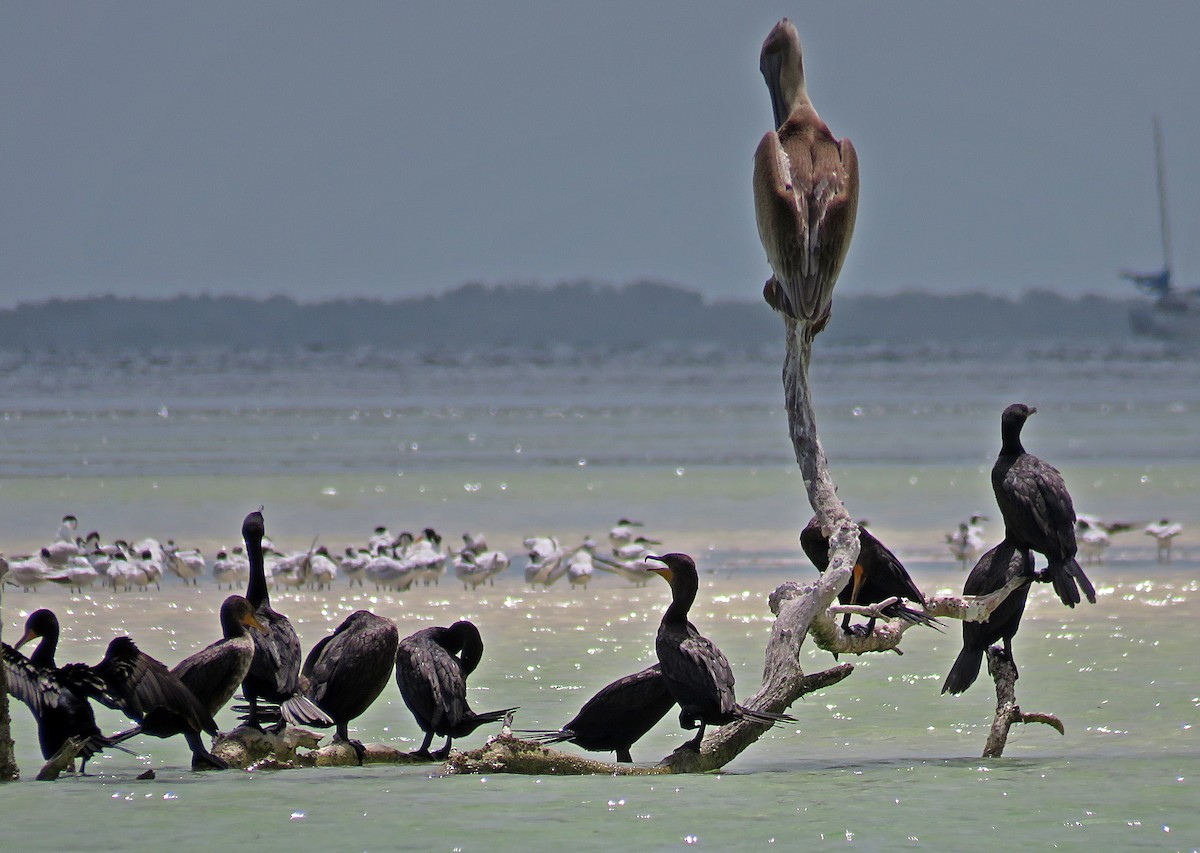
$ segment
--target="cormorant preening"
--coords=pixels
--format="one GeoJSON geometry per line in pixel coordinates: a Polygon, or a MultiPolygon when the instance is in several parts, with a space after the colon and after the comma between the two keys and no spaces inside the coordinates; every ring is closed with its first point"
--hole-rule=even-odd
{"type": "Polygon", "coordinates": [[[683,746],[699,752],[706,725],[723,725],[743,718],[769,726],[776,722],[796,720],[790,716],[746,708],[736,702],[732,669],[722,652],[709,640],[701,635],[686,618],[698,592],[698,577],[694,562],[690,556],[680,553],[670,553],[662,556],[648,556],[644,559],[663,563],[666,567],[649,569],[665,579],[672,589],[672,602],[664,614],[657,634],[656,651],[669,692],[681,709],[679,720],[682,727],[689,730],[699,728],[697,736],[683,746]]]}
{"type": "Polygon", "coordinates": [[[296,725],[328,727],[334,722],[305,695],[301,679],[301,648],[297,634],[288,619],[271,608],[265,573],[262,541],[266,533],[262,513],[256,510],[245,517],[242,530],[250,565],[250,575],[246,597],[266,631],[252,634],[255,650],[250,668],[242,683],[243,693],[249,704],[247,724],[258,727],[261,716],[275,718],[273,713],[262,714],[258,706],[259,699],[278,705],[282,721],[296,725]]]}
{"type": "Polygon", "coordinates": [[[0,651],[7,678],[8,692],[28,706],[37,724],[39,743],[43,757],[49,761],[71,737],[87,738],[87,742],[78,754],[82,759],[80,773],[84,770],[90,756],[115,743],[103,734],[96,724],[94,714],[86,695],[61,679],[54,659],[60,632],[58,620],[52,610],[38,609],[27,618],[24,633],[14,647],[0,642],[0,651]],[[25,643],[40,637],[40,642],[29,659],[18,651],[25,643]]]}
{"type": "Polygon", "coordinates": [[[801,45],[795,26],[786,17],[774,26],[761,47],[760,68],[770,92],[775,128],[763,137],[755,153],[753,181],[756,217],[761,241],[774,274],[766,283],[763,296],[774,309],[806,325],[810,337],[820,332],[829,319],[833,290],[853,235],[859,194],[859,175],[856,151],[848,139],[837,140],[815,110],[807,94],[801,45]]]}
{"type": "Polygon", "coordinates": [[[1025,451],[1021,441],[1021,432],[1027,418],[1036,412],[1036,408],[1017,403],[1009,406],[1003,411],[1001,424],[1002,446],[991,473],[993,490],[1006,527],[1005,538],[1018,547],[1031,549],[1044,555],[1049,562],[1039,579],[1048,579],[1062,602],[1071,608],[1081,601],[1079,585],[1091,604],[1096,601],[1094,588],[1075,558],[1077,551],[1075,532],[1076,515],[1062,476],[1057,469],[1025,451]]]}
{"type": "Polygon", "coordinates": [[[477,714],[468,707],[466,693],[466,679],[483,658],[483,643],[476,625],[462,619],[447,627],[431,627],[417,632],[400,641],[396,658],[396,678],[402,697],[426,736],[416,755],[443,759],[449,754],[452,739],[468,736],[480,725],[501,720],[512,708],[477,714]],[[435,753],[428,752],[434,735],[446,737],[445,745],[435,753]]]}
{"type": "Polygon", "coordinates": [[[668,713],[675,704],[659,663],[639,672],[622,677],[604,687],[584,705],[576,716],[559,731],[542,734],[538,739],[547,743],[571,742],[586,750],[600,752],[615,751],[617,762],[632,763],[630,748],[668,713]]]}
{"type": "Polygon", "coordinates": [[[225,769],[229,765],[203,748],[202,731],[214,736],[219,732],[212,716],[196,696],[158,660],[140,651],[131,638],[123,635],[111,641],[101,662],[94,666],[71,664],[61,669],[64,679],[108,707],[120,711],[138,723],[136,727],[113,737],[117,743],[141,733],[161,738],[183,734],[192,752],[192,769],[212,768],[225,769]]]}
{"type": "Polygon", "coordinates": [[[394,621],[360,609],[347,617],[334,633],[318,642],[311,650],[304,663],[303,672],[309,683],[307,694],[336,724],[335,742],[342,741],[349,743],[357,754],[361,766],[365,753],[362,743],[349,738],[348,723],[362,714],[378,697],[388,682],[396,656],[399,640],[398,631],[394,621]]]}
{"type": "MultiPolygon", "coordinates": [[[[859,552],[850,583],[838,593],[839,603],[847,605],[873,605],[892,597],[904,599],[925,605],[925,599],[898,558],[863,526],[859,524],[859,552]]],[[[801,533],[800,542],[803,550],[818,570],[824,572],[829,566],[829,539],[823,535],[817,518],[813,517],[801,533]]],[[[886,616],[936,628],[940,623],[923,612],[912,609],[897,601],[880,611],[886,616]]],[[[844,614],[843,630],[850,631],[850,614],[844,614]]],[[[875,620],[870,620],[864,630],[869,634],[873,629],[875,620]]]]}
{"type": "Polygon", "coordinates": [[[182,660],[171,670],[200,701],[210,714],[214,715],[227,704],[246,676],[254,656],[254,643],[249,633],[251,628],[261,633],[265,631],[248,600],[240,595],[230,595],[221,605],[220,616],[223,638],[182,660]]]}
{"type": "MultiPolygon", "coordinates": [[[[978,676],[984,652],[996,641],[1003,640],[1005,652],[1016,668],[1010,644],[1019,627],[1029,590],[1027,583],[1011,593],[990,615],[987,621],[963,621],[963,647],[950,670],[941,692],[956,694],[963,692],[972,685],[978,676]]],[[[964,595],[982,596],[1002,588],[1016,577],[1034,578],[1034,560],[1029,550],[1017,547],[1006,540],[984,554],[967,577],[963,590],[964,595]]]]}

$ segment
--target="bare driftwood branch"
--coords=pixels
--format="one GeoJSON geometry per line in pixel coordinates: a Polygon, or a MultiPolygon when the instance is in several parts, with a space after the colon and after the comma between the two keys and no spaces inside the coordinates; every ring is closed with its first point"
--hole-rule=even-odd
{"type": "MultiPolygon", "coordinates": [[[[915,626],[915,623],[890,619],[876,611],[887,605],[886,601],[870,607],[842,605],[834,605],[814,620],[809,632],[819,648],[837,654],[857,654],[892,651],[902,655],[899,644],[905,631],[915,626]],[[876,617],[879,621],[870,634],[844,632],[834,615],[846,612],[876,617]]],[[[980,596],[938,596],[928,599],[925,611],[930,617],[985,622],[1008,596],[1030,582],[1031,578],[1014,578],[1005,586],[991,593],[980,596]]]]}
{"type": "MultiPolygon", "coordinates": [[[[455,774],[510,773],[532,775],[650,775],[699,772],[720,767],[760,736],[768,727],[759,724],[735,736],[730,736],[742,723],[734,723],[718,729],[715,735],[705,738],[701,754],[681,747],[654,766],[608,763],[553,749],[540,744],[519,739],[506,732],[492,739],[481,749],[451,754],[443,768],[445,772],[455,774]],[[727,739],[717,738],[723,732],[727,733],[727,739]]],[[[836,683],[849,675],[853,668],[851,664],[843,664],[803,678],[799,695],[819,690],[836,683]]]]}
{"type": "MultiPolygon", "coordinates": [[[[14,747],[10,731],[10,722],[9,699],[6,673],[3,667],[0,667],[0,782],[13,781],[19,779],[19,771],[15,758],[14,747]]],[[[0,555],[0,615],[3,610],[3,598],[4,576],[8,570],[8,564],[0,555]]],[[[0,618],[0,626],[4,620],[0,618]]]]}
{"type": "Polygon", "coordinates": [[[996,713],[982,757],[987,758],[1000,757],[1003,753],[1011,726],[1016,723],[1042,723],[1052,727],[1065,736],[1065,726],[1054,714],[1022,712],[1016,702],[1015,689],[1017,670],[1006,654],[996,646],[988,649],[988,668],[995,682],[997,700],[996,713]]]}
{"type": "MultiPolygon", "coordinates": [[[[212,752],[234,768],[248,769],[252,767],[258,769],[323,766],[354,766],[359,764],[358,754],[348,743],[333,743],[317,748],[322,736],[304,729],[288,726],[278,733],[246,726],[241,726],[231,732],[222,734],[215,739],[212,752]]],[[[386,744],[369,743],[363,745],[365,749],[364,764],[377,763],[405,764],[430,763],[428,759],[417,757],[386,744]]]]}
{"type": "MultiPolygon", "coordinates": [[[[786,352],[782,375],[791,440],[812,509],[830,540],[830,563],[817,583],[804,587],[791,582],[781,585],[770,598],[770,607],[777,616],[766,648],[763,679],[760,689],[741,704],[757,710],[781,713],[803,694],[837,682],[849,675],[853,667],[844,665],[807,677],[799,664],[799,651],[814,621],[824,615],[850,577],[859,549],[858,528],[840,501],[818,438],[807,374],[812,342],[791,318],[785,318],[786,352]]],[[[770,726],[748,720],[740,720],[715,729],[706,736],[698,752],[681,748],[660,763],[674,773],[718,770],[757,740],[770,726]]],[[[478,770],[535,773],[565,772],[564,754],[535,744],[516,750],[511,739],[502,739],[490,753],[469,754],[449,765],[454,772],[482,772],[478,770]]],[[[574,761],[571,767],[590,769],[575,772],[631,773],[640,771],[601,762],[582,764],[574,761]]]]}
{"type": "Polygon", "coordinates": [[[77,755],[88,743],[89,738],[76,736],[68,738],[63,745],[43,766],[35,778],[39,781],[55,781],[61,773],[72,768],[77,755]]]}

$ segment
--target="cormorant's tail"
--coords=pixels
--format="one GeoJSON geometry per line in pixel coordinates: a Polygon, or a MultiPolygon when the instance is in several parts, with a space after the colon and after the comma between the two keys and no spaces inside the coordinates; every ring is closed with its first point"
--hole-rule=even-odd
{"type": "Polygon", "coordinates": [[[935,618],[922,611],[916,610],[901,604],[896,603],[883,610],[883,614],[914,624],[929,627],[941,632],[942,623],[935,618]]]}
{"type": "Polygon", "coordinates": [[[543,730],[517,730],[519,733],[524,734],[532,735],[532,740],[539,743],[548,744],[553,744],[571,741],[575,737],[575,733],[569,730],[559,730],[555,731],[543,730]]]}
{"type": "Polygon", "coordinates": [[[510,712],[517,710],[518,706],[499,710],[477,713],[473,712],[470,721],[470,730],[473,731],[480,726],[490,723],[502,721],[510,712]]]}
{"type": "Polygon", "coordinates": [[[295,694],[280,705],[280,712],[283,719],[288,723],[294,726],[308,726],[326,728],[334,726],[336,722],[310,699],[302,694],[295,694]]]}
{"type": "Polygon", "coordinates": [[[735,708],[741,718],[751,720],[755,722],[771,725],[782,722],[797,722],[796,718],[790,715],[756,710],[740,705],[736,705],[735,708]]]}
{"type": "Polygon", "coordinates": [[[976,681],[980,671],[983,657],[983,650],[964,647],[957,657],[948,674],[942,688],[941,693],[962,694],[976,681]]]}
{"type": "Polygon", "coordinates": [[[1050,579],[1054,590],[1064,605],[1072,608],[1081,601],[1080,586],[1089,603],[1096,603],[1095,589],[1078,563],[1073,557],[1064,561],[1052,563],[1044,570],[1044,575],[1050,579]]]}

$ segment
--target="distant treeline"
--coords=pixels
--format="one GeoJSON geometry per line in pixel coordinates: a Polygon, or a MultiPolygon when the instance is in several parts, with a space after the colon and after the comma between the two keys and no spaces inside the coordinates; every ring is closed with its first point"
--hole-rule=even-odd
{"type": "MultiPolygon", "coordinates": [[[[228,347],[261,349],[370,347],[421,350],[576,346],[622,348],[679,342],[755,351],[782,345],[782,323],[762,301],[706,301],[690,290],[652,281],[620,286],[584,283],[553,285],[466,285],[441,295],[398,300],[346,299],[305,305],[285,296],[258,299],[228,296],[181,296],[165,299],[103,297],[52,300],[0,310],[0,348],[7,350],[106,350],[228,347]]],[[[978,294],[947,296],[912,293],[889,296],[837,296],[832,320],[821,339],[829,344],[968,344],[991,341],[1036,339],[1048,343],[1085,343],[1129,337],[1129,301],[1091,296],[1071,300],[1048,292],[1030,292],[1016,300],[978,294]]]]}

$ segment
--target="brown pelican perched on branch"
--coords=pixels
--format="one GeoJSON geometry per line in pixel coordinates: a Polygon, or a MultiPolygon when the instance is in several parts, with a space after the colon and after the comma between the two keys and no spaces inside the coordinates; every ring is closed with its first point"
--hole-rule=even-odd
{"type": "Polygon", "coordinates": [[[803,324],[810,338],[820,332],[829,319],[832,293],[853,235],[859,192],[858,163],[854,147],[848,139],[836,140],[809,100],[806,87],[801,44],[795,27],[786,17],[774,26],[762,46],[759,65],[769,90],[772,103],[775,128],[764,136],[755,152],[753,181],[756,216],[761,241],[774,274],[764,287],[764,297],[774,309],[803,324]]]}
{"type": "Polygon", "coordinates": [[[250,705],[246,723],[257,727],[260,717],[275,716],[262,714],[258,706],[259,699],[278,705],[282,720],[291,724],[328,727],[334,722],[305,695],[300,673],[301,649],[297,634],[288,619],[271,608],[265,574],[263,544],[265,529],[262,513],[255,510],[245,518],[242,531],[250,564],[250,578],[245,597],[254,608],[257,620],[265,627],[266,633],[252,633],[255,651],[249,670],[242,683],[244,695],[250,705]]]}
{"type": "Polygon", "coordinates": [[[348,723],[362,714],[378,697],[388,683],[396,657],[399,640],[398,630],[394,621],[360,609],[347,617],[332,634],[314,645],[304,663],[303,674],[309,682],[307,695],[336,722],[335,742],[344,741],[354,749],[361,765],[366,752],[361,743],[348,737],[348,723]]]}

